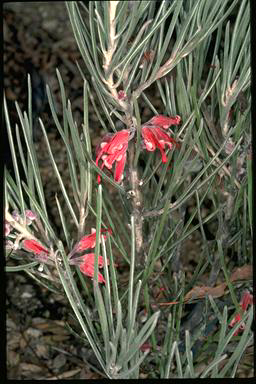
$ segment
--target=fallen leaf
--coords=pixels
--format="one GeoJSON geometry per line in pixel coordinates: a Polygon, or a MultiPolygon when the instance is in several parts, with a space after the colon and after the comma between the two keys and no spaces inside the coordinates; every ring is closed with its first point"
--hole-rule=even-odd
{"type": "Polygon", "coordinates": [[[33,373],[40,372],[42,369],[43,368],[38,366],[38,365],[27,363],[22,363],[21,362],[20,367],[23,371],[35,372],[33,373]]]}
{"type": "Polygon", "coordinates": [[[239,280],[248,280],[252,278],[252,272],[253,274],[252,265],[244,265],[244,266],[236,268],[232,274],[231,275],[230,280],[231,282],[239,280]]]}
{"type": "Polygon", "coordinates": [[[211,295],[214,298],[220,297],[224,295],[227,284],[225,283],[221,283],[223,284],[220,284],[215,287],[201,286],[197,286],[190,290],[185,296],[184,300],[185,302],[191,300],[203,298],[207,295],[211,295]]]}
{"type": "MultiPolygon", "coordinates": [[[[227,285],[225,282],[214,287],[202,286],[196,286],[188,292],[185,296],[184,301],[185,303],[192,300],[201,299],[210,294],[213,298],[217,298],[223,296],[225,293],[225,289],[227,285]]],[[[239,280],[247,280],[252,279],[252,265],[244,265],[243,267],[239,267],[235,269],[231,275],[230,280],[232,282],[239,280]]],[[[174,304],[178,304],[180,302],[169,302],[165,303],[159,303],[161,306],[174,304]]]]}
{"type": "Polygon", "coordinates": [[[53,341],[60,341],[58,342],[68,340],[70,339],[70,335],[53,335],[52,338],[53,341]]]}
{"type": "MultiPolygon", "coordinates": [[[[185,303],[192,300],[201,299],[208,295],[210,295],[214,298],[222,297],[225,293],[225,289],[227,285],[226,283],[223,283],[216,286],[217,287],[201,286],[196,286],[192,289],[185,295],[184,302],[185,303]]],[[[177,304],[180,302],[169,302],[165,303],[159,303],[159,305],[166,305],[177,304]]]]}
{"type": "Polygon", "coordinates": [[[46,346],[42,344],[37,344],[36,347],[36,355],[40,358],[45,358],[43,359],[49,358],[49,348],[46,346]]]}
{"type": "Polygon", "coordinates": [[[77,368],[79,369],[74,369],[63,373],[59,375],[58,374],[58,379],[63,379],[71,377],[77,374],[81,371],[81,368],[77,368]]]}

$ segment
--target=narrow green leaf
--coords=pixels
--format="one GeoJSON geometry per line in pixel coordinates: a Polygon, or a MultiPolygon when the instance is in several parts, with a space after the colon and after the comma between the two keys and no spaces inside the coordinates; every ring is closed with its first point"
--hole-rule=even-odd
{"type": "Polygon", "coordinates": [[[54,170],[56,175],[59,182],[60,187],[64,198],[66,202],[68,208],[76,226],[78,227],[79,226],[77,218],[75,213],[73,209],[69,198],[67,194],[66,189],[63,182],[62,178],[59,172],[58,168],[54,159],[50,145],[45,128],[41,119],[39,119],[39,122],[44,135],[47,147],[54,170]]]}
{"type": "Polygon", "coordinates": [[[24,271],[24,270],[32,268],[40,264],[39,263],[38,261],[37,261],[36,261],[26,264],[15,266],[6,266],[5,269],[6,272],[13,272],[24,271]]]}

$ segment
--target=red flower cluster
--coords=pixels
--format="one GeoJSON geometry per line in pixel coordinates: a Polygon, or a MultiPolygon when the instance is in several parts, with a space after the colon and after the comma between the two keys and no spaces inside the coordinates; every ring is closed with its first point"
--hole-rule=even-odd
{"type": "MultiPolygon", "coordinates": [[[[128,142],[133,138],[133,131],[125,129],[113,134],[108,134],[104,136],[102,141],[96,150],[96,165],[98,166],[101,160],[100,170],[106,167],[111,170],[115,162],[115,167],[114,180],[119,183],[122,179],[126,160],[126,153],[128,146],[128,142]]],[[[161,152],[162,156],[162,162],[166,164],[167,160],[165,149],[165,145],[171,149],[174,145],[178,146],[178,144],[170,135],[166,130],[172,125],[178,125],[181,121],[180,116],[169,117],[162,115],[156,115],[142,126],[142,135],[144,148],[149,151],[154,151],[158,148],[161,152]]],[[[98,175],[98,183],[100,183],[101,179],[100,175],[98,175]]],[[[121,97],[124,94],[120,93],[121,97]]]]}
{"type": "MultiPolygon", "coordinates": [[[[114,180],[119,183],[122,179],[124,169],[126,161],[126,153],[128,146],[128,142],[131,137],[129,130],[125,129],[113,134],[108,134],[103,137],[103,140],[100,145],[96,150],[96,164],[98,165],[99,161],[102,160],[102,165],[101,163],[100,169],[106,167],[111,170],[115,161],[115,165],[116,164],[114,176],[114,180]]],[[[98,175],[98,184],[101,180],[100,175],[98,175]]]]}
{"type": "MultiPolygon", "coordinates": [[[[247,309],[248,305],[252,305],[253,301],[253,296],[246,290],[244,293],[240,302],[240,305],[243,312],[245,312],[247,309]]],[[[234,327],[242,318],[240,314],[241,313],[237,313],[230,322],[229,327],[234,327]]],[[[238,329],[234,334],[234,336],[236,336],[245,329],[245,325],[243,322],[238,329]]]]}
{"type": "MultiPolygon", "coordinates": [[[[75,246],[69,255],[69,264],[79,265],[80,271],[87,276],[94,278],[94,270],[95,254],[93,253],[85,254],[72,259],[72,257],[75,253],[83,251],[88,249],[95,248],[96,242],[96,231],[93,227],[90,235],[83,236],[79,242],[75,246]]],[[[99,255],[98,260],[98,264],[99,268],[102,268],[104,264],[104,261],[103,257],[99,255]]],[[[101,273],[98,273],[98,281],[105,283],[105,279],[101,273]]],[[[112,229],[101,229],[101,233],[107,232],[112,235],[112,229]]],[[[108,235],[103,235],[105,240],[108,235]]]]}
{"type": "Polygon", "coordinates": [[[154,116],[154,117],[142,126],[142,136],[144,140],[144,145],[148,151],[155,151],[156,147],[161,151],[162,157],[162,162],[165,163],[167,162],[167,159],[165,151],[165,145],[171,149],[172,149],[174,145],[178,146],[178,143],[174,139],[169,136],[171,135],[163,130],[168,128],[172,125],[178,125],[181,120],[180,116],[171,117],[161,116],[163,115],[154,116]]]}

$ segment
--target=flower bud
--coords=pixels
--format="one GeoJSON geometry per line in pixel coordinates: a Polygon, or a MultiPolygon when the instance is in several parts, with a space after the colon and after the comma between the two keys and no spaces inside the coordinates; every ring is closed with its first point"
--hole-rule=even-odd
{"type": "Polygon", "coordinates": [[[25,214],[28,219],[30,219],[31,222],[37,218],[37,214],[30,210],[25,210],[25,214]]]}

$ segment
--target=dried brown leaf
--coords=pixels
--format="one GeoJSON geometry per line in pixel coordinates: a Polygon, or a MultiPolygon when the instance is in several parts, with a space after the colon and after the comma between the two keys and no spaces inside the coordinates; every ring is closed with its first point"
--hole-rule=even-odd
{"type": "Polygon", "coordinates": [[[236,268],[231,275],[230,280],[232,282],[239,280],[247,280],[252,279],[252,274],[253,270],[252,269],[252,265],[245,265],[242,267],[236,268]]]}
{"type": "Polygon", "coordinates": [[[197,286],[190,290],[185,296],[184,301],[186,301],[204,298],[206,295],[210,295],[214,298],[220,297],[224,295],[227,284],[225,282],[214,287],[202,286],[197,286]]]}
{"type": "Polygon", "coordinates": [[[42,369],[43,368],[39,366],[34,364],[26,363],[22,363],[21,362],[20,367],[23,371],[27,371],[36,373],[41,371],[42,369]]]}

